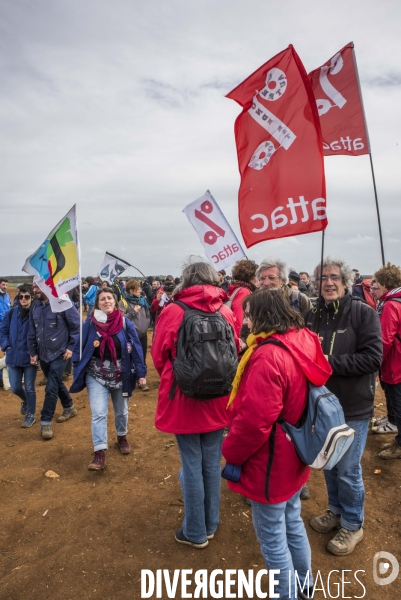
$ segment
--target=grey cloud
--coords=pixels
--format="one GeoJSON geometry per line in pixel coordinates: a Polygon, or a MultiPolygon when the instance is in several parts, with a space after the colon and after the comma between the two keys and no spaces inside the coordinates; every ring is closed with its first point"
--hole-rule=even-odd
{"type": "Polygon", "coordinates": [[[393,88],[401,86],[401,72],[390,72],[379,75],[367,77],[362,77],[362,83],[368,86],[375,87],[389,87],[393,88]]]}

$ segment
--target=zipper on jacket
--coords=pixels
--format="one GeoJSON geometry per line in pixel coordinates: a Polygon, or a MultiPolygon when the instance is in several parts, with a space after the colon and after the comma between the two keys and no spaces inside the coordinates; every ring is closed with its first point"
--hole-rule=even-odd
{"type": "Polygon", "coordinates": [[[324,394],[321,395],[317,398],[314,410],[314,414],[311,429],[311,433],[314,434],[315,429],[315,425],[317,417],[317,415],[318,405],[321,399],[326,397],[331,396],[331,392],[324,394]]]}
{"type": "Polygon", "coordinates": [[[336,331],[334,331],[332,335],[330,346],[329,353],[329,355],[332,355],[334,344],[336,333],[336,331]]]}

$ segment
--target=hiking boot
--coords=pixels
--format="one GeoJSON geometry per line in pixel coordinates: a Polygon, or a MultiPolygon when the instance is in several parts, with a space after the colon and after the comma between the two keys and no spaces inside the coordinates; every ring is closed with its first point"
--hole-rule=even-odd
{"type": "Polygon", "coordinates": [[[394,425],[388,421],[383,424],[376,425],[372,426],[372,432],[376,434],[383,434],[385,433],[396,434],[398,433],[398,429],[396,425],[394,425]]]}
{"type": "Polygon", "coordinates": [[[43,377],[38,383],[39,386],[46,386],[47,384],[47,378],[45,377],[43,377]]]}
{"type": "Polygon", "coordinates": [[[145,384],[138,386],[141,391],[145,392],[150,390],[150,388],[145,384]]]}
{"type": "Polygon", "coordinates": [[[69,409],[64,409],[62,415],[61,415],[55,420],[59,423],[60,423],[64,422],[77,415],[77,411],[73,404],[73,406],[69,409]]]}
{"type": "Polygon", "coordinates": [[[383,459],[394,459],[401,458],[401,445],[399,445],[394,439],[393,441],[387,449],[382,450],[379,454],[378,456],[383,459]]]}
{"type": "Polygon", "coordinates": [[[26,402],[22,402],[21,404],[20,411],[21,415],[26,415],[27,411],[27,404],[26,402]]]}
{"type": "Polygon", "coordinates": [[[328,510],[325,514],[317,517],[313,517],[310,521],[310,526],[316,531],[320,533],[328,533],[336,529],[340,526],[340,515],[335,515],[332,511],[328,510]]]}
{"type": "Polygon", "coordinates": [[[301,490],[300,497],[301,500],[306,500],[310,498],[310,491],[307,485],[304,485],[301,490]]]}
{"type": "Polygon", "coordinates": [[[361,528],[356,531],[352,531],[341,527],[334,538],[330,540],[327,546],[327,550],[333,554],[337,556],[345,556],[351,554],[357,545],[362,542],[363,538],[363,529],[361,528]]]}
{"type": "Polygon", "coordinates": [[[70,377],[70,374],[66,373],[63,373],[62,377],[62,381],[64,382],[68,382],[70,377]]]}
{"type": "Polygon", "coordinates": [[[93,458],[92,462],[88,465],[88,470],[95,471],[100,471],[105,469],[106,467],[106,458],[104,450],[98,450],[100,451],[95,451],[93,454],[93,458]]]}
{"type": "Polygon", "coordinates": [[[35,422],[35,418],[33,414],[29,413],[27,413],[22,423],[21,427],[24,428],[28,428],[32,426],[35,422]]]}
{"type": "Polygon", "coordinates": [[[186,537],[183,532],[183,529],[180,529],[175,532],[175,540],[179,543],[189,545],[195,548],[201,549],[207,546],[209,542],[207,538],[205,542],[200,543],[196,543],[191,541],[187,538],[186,537]]]}
{"type": "Polygon", "coordinates": [[[131,449],[131,448],[127,440],[126,435],[122,435],[124,436],[117,436],[117,444],[120,451],[123,455],[126,455],[130,453],[131,449]]]}
{"type": "Polygon", "coordinates": [[[41,425],[41,435],[43,439],[51,439],[53,436],[53,432],[51,426],[52,425],[41,425]]]}

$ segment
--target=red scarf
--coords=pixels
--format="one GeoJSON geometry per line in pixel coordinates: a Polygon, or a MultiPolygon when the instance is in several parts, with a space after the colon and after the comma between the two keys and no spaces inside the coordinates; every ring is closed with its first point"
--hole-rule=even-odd
{"type": "MultiPolygon", "coordinates": [[[[123,327],[123,316],[119,309],[115,309],[112,313],[108,314],[106,323],[101,323],[95,319],[95,317],[91,315],[91,320],[95,327],[98,334],[101,335],[100,346],[101,369],[103,369],[103,362],[106,344],[107,343],[113,362],[117,368],[117,358],[115,345],[112,336],[117,334],[123,327]]],[[[117,377],[121,372],[117,369],[116,373],[117,377]]]]}

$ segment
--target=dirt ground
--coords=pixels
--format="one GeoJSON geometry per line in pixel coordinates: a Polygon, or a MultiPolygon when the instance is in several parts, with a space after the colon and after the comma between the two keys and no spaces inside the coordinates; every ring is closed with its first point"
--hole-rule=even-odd
{"type": "MultiPolygon", "coordinates": [[[[141,598],[140,570],[175,569],[237,569],[257,571],[265,568],[254,533],[250,508],[241,497],[229,491],[225,481],[222,486],[221,522],[215,537],[204,550],[197,550],[174,542],[174,532],[180,525],[184,513],[178,478],[179,458],[174,436],[161,433],[154,428],[154,413],[157,400],[158,378],[148,354],[150,392],[135,391],[130,403],[129,440],[133,449],[129,456],[122,456],[116,448],[112,412],[110,408],[108,466],[104,472],[88,472],[92,452],[89,402],[85,391],[74,396],[78,416],[63,424],[54,423],[54,439],[46,441],[41,439],[38,422],[31,429],[21,429],[20,401],[10,392],[0,389],[0,519],[0,600],[72,599],[120,600],[141,598]],[[56,480],[44,477],[49,468],[60,476],[56,480]]],[[[317,599],[328,597],[327,578],[330,571],[339,570],[332,575],[331,597],[362,597],[363,589],[354,578],[353,571],[364,570],[357,575],[367,589],[364,598],[390,600],[401,597],[401,574],[393,584],[379,587],[373,580],[373,557],[376,552],[386,550],[401,560],[401,461],[384,461],[376,456],[383,442],[391,440],[392,436],[370,434],[363,460],[364,479],[367,493],[364,540],[349,557],[340,559],[329,554],[325,547],[332,534],[321,535],[313,531],[308,524],[310,518],[325,511],[327,503],[323,472],[313,471],[310,480],[311,498],[303,503],[303,515],[312,548],[314,573],[320,570],[325,590],[316,594],[317,599]],[[335,590],[342,570],[347,570],[344,596],[335,590]]],[[[384,396],[379,388],[376,399],[376,414],[384,413],[384,396]]],[[[38,419],[45,388],[38,387],[38,419]]],[[[164,586],[162,598],[168,598],[164,586]]],[[[62,413],[59,403],[56,414],[62,413]]],[[[265,581],[263,590],[269,591],[265,581]]]]}

